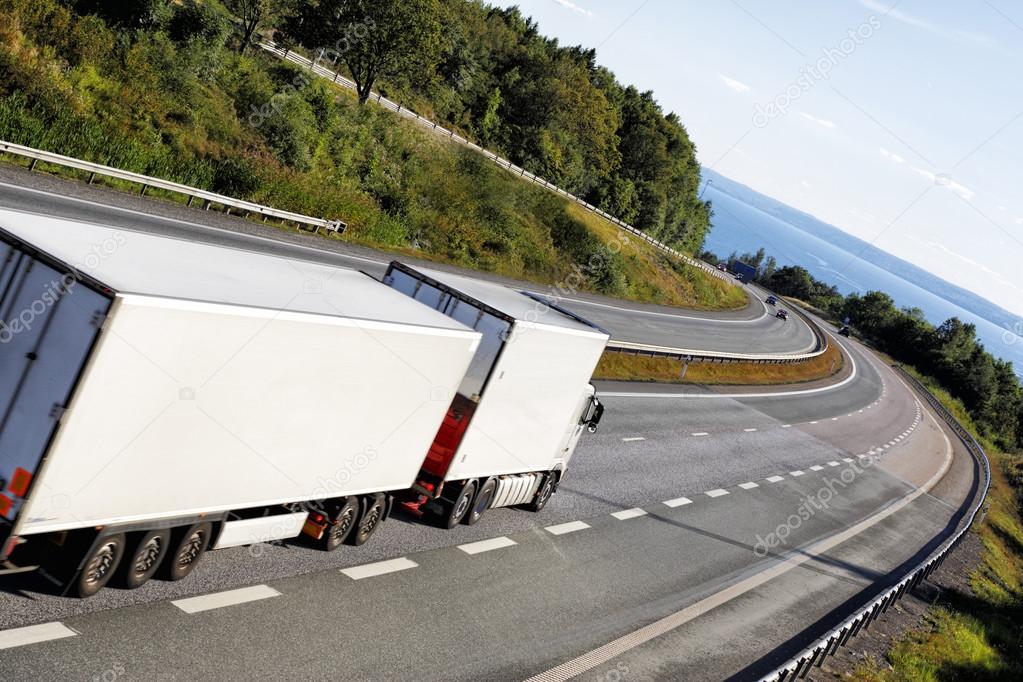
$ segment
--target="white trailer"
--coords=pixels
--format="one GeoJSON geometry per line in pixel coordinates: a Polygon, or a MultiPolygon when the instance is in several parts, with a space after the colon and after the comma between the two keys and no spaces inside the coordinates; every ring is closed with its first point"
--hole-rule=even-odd
{"type": "Polygon", "coordinates": [[[444,272],[392,262],[383,282],[483,334],[472,364],[456,394],[416,482],[414,498],[404,500],[410,509],[431,511],[450,528],[461,521],[474,524],[488,507],[527,505],[536,512],[543,508],[561,481],[584,428],[595,429],[603,411],[590,380],[610,336],[605,331],[546,300],[499,285],[444,272]]]}
{"type": "Polygon", "coordinates": [[[352,270],[161,236],[0,210],[0,559],[7,570],[39,565],[80,595],[96,593],[115,572],[125,586],[138,587],[159,568],[169,580],[185,577],[205,549],[297,536],[304,527],[330,550],[344,539],[361,544],[390,512],[391,493],[414,486],[426,453],[480,343],[480,333],[352,270]]]}

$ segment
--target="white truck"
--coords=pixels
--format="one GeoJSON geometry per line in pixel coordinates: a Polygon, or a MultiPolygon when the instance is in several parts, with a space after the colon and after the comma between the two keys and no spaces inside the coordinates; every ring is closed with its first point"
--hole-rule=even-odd
{"type": "Polygon", "coordinates": [[[396,499],[415,509],[420,501],[443,515],[454,491],[485,507],[519,503],[541,508],[552,492],[585,423],[596,424],[599,410],[588,381],[599,354],[592,354],[603,334],[578,321],[561,322],[586,349],[574,372],[544,376],[574,355],[569,343],[546,345],[545,335],[528,333],[501,347],[532,347],[536,369],[525,354],[496,352],[489,328],[409,297],[358,272],[306,261],[76,222],[0,210],[0,573],[36,569],[79,597],[94,594],[112,579],[131,589],[157,575],[173,581],[187,576],[206,550],[290,538],[304,533],[326,550],[364,543],[388,516],[396,499]],[[451,406],[465,390],[476,390],[478,432],[469,431],[458,459],[434,484],[423,475],[451,418],[451,406]],[[500,403],[479,402],[484,385],[502,385],[496,378],[473,384],[483,365],[514,377],[534,371],[535,395],[522,383],[500,403]],[[544,456],[529,448],[559,440],[544,456]],[[534,413],[545,404],[553,416],[534,413]]]}
{"type": "Polygon", "coordinates": [[[494,284],[458,275],[392,262],[384,278],[384,283],[482,333],[481,343],[443,421],[405,506],[415,512],[429,511],[450,529],[461,521],[474,525],[487,508],[525,504],[535,511],[542,509],[556,490],[585,427],[595,430],[604,409],[589,381],[610,336],[603,330],[546,300],[494,284]]]}

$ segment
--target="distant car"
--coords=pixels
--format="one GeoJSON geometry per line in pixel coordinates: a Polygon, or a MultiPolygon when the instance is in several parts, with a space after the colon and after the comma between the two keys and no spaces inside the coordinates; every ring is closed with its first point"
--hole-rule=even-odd
{"type": "Polygon", "coordinates": [[[765,299],[767,304],[772,305],[772,306],[777,305],[778,301],[777,297],[773,295],[770,295],[765,299]]]}
{"type": "Polygon", "coordinates": [[[838,330],[838,334],[845,337],[849,337],[851,332],[850,333],[850,328],[847,326],[843,326],[838,330]]]}
{"type": "Polygon", "coordinates": [[[727,267],[724,263],[720,263],[717,265],[717,269],[721,271],[727,272],[727,267]]]}
{"type": "Polygon", "coordinates": [[[776,317],[779,318],[783,320],[787,320],[789,314],[787,310],[783,309],[779,309],[776,313],[776,317]]]}

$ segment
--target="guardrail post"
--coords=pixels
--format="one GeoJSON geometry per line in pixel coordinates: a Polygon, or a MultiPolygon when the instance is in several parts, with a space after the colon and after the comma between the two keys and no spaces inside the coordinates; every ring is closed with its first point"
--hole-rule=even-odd
{"type": "Polygon", "coordinates": [[[89,185],[93,184],[95,177],[95,173],[91,171],[87,184],[89,185]]]}
{"type": "Polygon", "coordinates": [[[30,171],[34,171],[38,161],[37,159],[33,158],[30,163],[29,169],[30,171]]]}
{"type": "Polygon", "coordinates": [[[143,184],[140,192],[140,196],[145,196],[146,191],[148,186],[144,184],[143,184]]]}

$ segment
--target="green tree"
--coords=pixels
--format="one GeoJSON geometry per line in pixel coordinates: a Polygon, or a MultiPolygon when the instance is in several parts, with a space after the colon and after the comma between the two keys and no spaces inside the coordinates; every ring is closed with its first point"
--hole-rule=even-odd
{"type": "Polygon", "coordinates": [[[322,0],[317,3],[307,3],[284,22],[284,32],[300,44],[312,50],[321,51],[322,58],[332,61],[340,60],[348,69],[355,83],[360,103],[367,101],[377,80],[381,78],[393,79],[410,78],[434,69],[439,58],[441,29],[439,21],[439,8],[437,0],[322,0]]]}
{"type": "Polygon", "coordinates": [[[242,38],[238,48],[238,54],[243,53],[251,42],[253,37],[260,26],[272,22],[274,3],[270,0],[223,0],[224,4],[240,21],[242,30],[242,38]]]}

